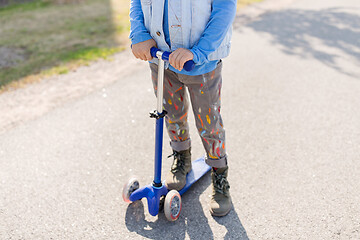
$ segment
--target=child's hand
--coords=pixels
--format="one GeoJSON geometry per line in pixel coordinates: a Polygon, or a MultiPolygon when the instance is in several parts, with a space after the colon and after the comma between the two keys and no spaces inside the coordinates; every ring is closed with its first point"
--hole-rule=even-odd
{"type": "Polygon", "coordinates": [[[180,71],[183,69],[183,65],[188,61],[193,59],[193,53],[189,50],[184,48],[181,48],[177,49],[169,55],[169,63],[176,69],[180,71]]]}
{"type": "Polygon", "coordinates": [[[146,61],[148,61],[152,60],[153,57],[151,56],[150,49],[155,46],[156,46],[156,42],[152,39],[151,39],[132,45],[132,52],[136,58],[146,61]]]}

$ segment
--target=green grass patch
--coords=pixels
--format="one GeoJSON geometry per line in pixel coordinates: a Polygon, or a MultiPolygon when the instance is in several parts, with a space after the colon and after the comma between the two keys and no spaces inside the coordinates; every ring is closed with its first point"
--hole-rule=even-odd
{"type": "Polygon", "coordinates": [[[7,64],[7,59],[0,59],[0,88],[12,82],[20,80],[30,75],[64,74],[74,67],[81,65],[100,58],[107,58],[111,55],[122,50],[126,46],[129,26],[128,18],[123,16],[128,16],[128,0],[88,0],[80,3],[64,4],[54,4],[47,0],[36,0],[32,2],[19,4],[11,4],[0,9],[0,51],[5,48],[11,59],[11,51],[23,53],[22,59],[13,64],[7,64]],[[120,15],[123,20],[118,20],[120,15]]]}
{"type": "Polygon", "coordinates": [[[35,0],[31,2],[20,3],[22,4],[16,3],[11,3],[10,1],[9,5],[3,6],[5,7],[0,7],[0,14],[10,14],[14,13],[19,12],[34,10],[38,10],[39,8],[43,8],[49,6],[51,3],[49,1],[41,0],[35,0]]]}
{"type": "Polygon", "coordinates": [[[120,48],[90,48],[88,49],[81,49],[77,51],[73,52],[69,52],[63,59],[64,61],[77,60],[81,60],[85,62],[95,60],[101,58],[106,59],[110,56],[119,51],[120,51],[120,48]]]}

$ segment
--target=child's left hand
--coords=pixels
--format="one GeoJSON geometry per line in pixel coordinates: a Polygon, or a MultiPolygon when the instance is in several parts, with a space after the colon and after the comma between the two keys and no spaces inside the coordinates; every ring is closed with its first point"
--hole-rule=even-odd
{"type": "Polygon", "coordinates": [[[183,65],[188,61],[193,59],[193,53],[189,50],[184,48],[181,48],[177,49],[169,55],[169,63],[176,69],[180,71],[183,69],[183,65]]]}

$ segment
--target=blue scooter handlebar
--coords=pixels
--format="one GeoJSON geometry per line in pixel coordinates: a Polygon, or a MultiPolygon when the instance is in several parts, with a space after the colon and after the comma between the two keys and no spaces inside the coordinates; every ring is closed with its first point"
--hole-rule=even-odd
{"type": "MultiPolygon", "coordinates": [[[[189,71],[193,70],[195,66],[195,62],[192,60],[186,61],[183,67],[184,70],[189,72],[189,71]]],[[[158,58],[157,56],[157,52],[159,51],[161,52],[160,50],[154,47],[153,46],[150,50],[152,58],[153,57],[158,58]]],[[[169,61],[169,57],[171,53],[166,51],[162,53],[162,60],[167,61],[169,61]]]]}

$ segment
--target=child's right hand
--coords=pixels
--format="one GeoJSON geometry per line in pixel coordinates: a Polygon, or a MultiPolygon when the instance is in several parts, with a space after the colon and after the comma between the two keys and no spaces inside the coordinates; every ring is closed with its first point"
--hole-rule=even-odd
{"type": "Polygon", "coordinates": [[[150,50],[152,47],[156,47],[156,43],[153,39],[149,39],[149,40],[132,45],[132,52],[136,58],[146,61],[148,61],[152,60],[153,57],[151,55],[150,50]]]}

